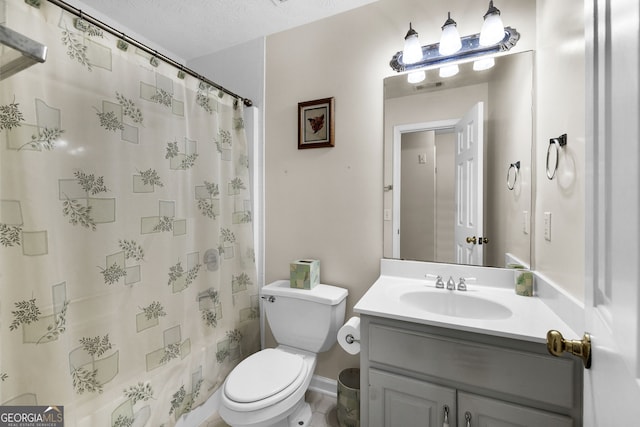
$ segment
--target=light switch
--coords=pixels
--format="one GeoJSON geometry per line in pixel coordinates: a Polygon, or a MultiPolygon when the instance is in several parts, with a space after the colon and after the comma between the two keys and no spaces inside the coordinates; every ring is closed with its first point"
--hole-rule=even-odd
{"type": "Polygon", "coordinates": [[[420,153],[422,154],[418,154],[418,163],[421,164],[426,164],[426,153],[420,153]]]}
{"type": "Polygon", "coordinates": [[[544,212],[544,236],[545,240],[550,241],[551,241],[551,212],[544,212]]]}
{"type": "Polygon", "coordinates": [[[390,221],[392,219],[391,210],[392,209],[384,209],[384,220],[386,221],[390,221]]]}

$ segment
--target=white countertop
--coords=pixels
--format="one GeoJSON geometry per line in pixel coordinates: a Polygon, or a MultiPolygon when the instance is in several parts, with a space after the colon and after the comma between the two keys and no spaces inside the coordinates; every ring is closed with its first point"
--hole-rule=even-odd
{"type": "Polygon", "coordinates": [[[568,340],[578,338],[569,326],[559,317],[538,297],[526,297],[517,295],[513,288],[484,286],[480,283],[467,283],[468,291],[435,289],[435,282],[431,280],[381,275],[354,307],[356,313],[434,326],[546,344],[546,333],[552,329],[561,331],[568,340]],[[432,313],[400,300],[399,295],[408,292],[424,290],[429,287],[434,292],[453,292],[497,302],[509,308],[513,314],[509,318],[491,320],[483,319],[473,319],[432,313]]]}

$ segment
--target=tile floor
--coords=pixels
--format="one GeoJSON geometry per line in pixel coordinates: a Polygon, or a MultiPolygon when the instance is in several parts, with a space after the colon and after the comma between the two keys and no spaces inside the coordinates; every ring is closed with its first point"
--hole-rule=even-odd
{"type": "MultiPolygon", "coordinates": [[[[312,411],[312,418],[311,427],[339,427],[336,412],[336,398],[316,391],[308,391],[306,395],[306,401],[310,404],[312,411]]],[[[199,427],[228,427],[228,425],[217,416],[213,416],[199,427]]]]}

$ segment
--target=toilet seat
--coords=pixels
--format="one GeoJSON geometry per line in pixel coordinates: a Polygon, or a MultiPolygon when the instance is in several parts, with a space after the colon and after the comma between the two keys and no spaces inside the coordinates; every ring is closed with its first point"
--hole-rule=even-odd
{"type": "Polygon", "coordinates": [[[300,387],[306,377],[307,367],[301,355],[276,349],[265,349],[254,354],[244,360],[234,368],[225,381],[224,390],[225,399],[235,410],[246,411],[254,411],[272,405],[277,402],[284,399],[300,387]]]}

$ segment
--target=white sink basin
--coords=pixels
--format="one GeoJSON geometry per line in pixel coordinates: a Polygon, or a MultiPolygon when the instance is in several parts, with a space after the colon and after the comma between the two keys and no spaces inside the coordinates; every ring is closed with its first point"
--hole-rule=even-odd
{"type": "Polygon", "coordinates": [[[436,290],[428,289],[430,290],[416,290],[406,292],[400,295],[400,301],[410,306],[433,314],[442,315],[460,318],[492,320],[505,319],[512,316],[512,311],[502,304],[486,299],[477,297],[466,293],[462,291],[436,290]]]}

